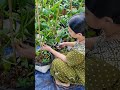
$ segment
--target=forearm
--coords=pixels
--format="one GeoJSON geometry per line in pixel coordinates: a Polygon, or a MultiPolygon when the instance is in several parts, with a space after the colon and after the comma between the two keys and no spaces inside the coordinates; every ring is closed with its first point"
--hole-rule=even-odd
{"type": "Polygon", "coordinates": [[[54,55],[59,58],[65,62],[66,62],[66,56],[58,52],[53,49],[51,49],[50,52],[54,55]]]}
{"type": "Polygon", "coordinates": [[[91,49],[92,49],[98,38],[99,37],[93,37],[91,38],[86,38],[85,40],[85,44],[86,48],[91,49]]]}
{"type": "Polygon", "coordinates": [[[74,46],[76,42],[65,42],[65,46],[69,46],[73,47],[74,46]]]}

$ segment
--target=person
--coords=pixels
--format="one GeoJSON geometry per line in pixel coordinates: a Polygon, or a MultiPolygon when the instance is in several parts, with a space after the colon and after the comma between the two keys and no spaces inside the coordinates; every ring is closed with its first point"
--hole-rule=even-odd
{"type": "Polygon", "coordinates": [[[68,53],[65,57],[65,55],[58,52],[54,50],[49,46],[48,45],[44,45],[42,48],[42,50],[46,50],[50,52],[57,57],[57,58],[53,60],[52,65],[50,70],[51,74],[54,78],[57,85],[59,86],[59,85],[63,86],[68,87],[73,84],[74,85],[85,85],[85,60],[84,62],[85,56],[85,31],[84,27],[85,23],[85,17],[84,13],[76,15],[75,15],[69,20],[68,25],[69,26],[68,29],[69,33],[71,36],[72,37],[77,39],[77,42],[65,42],[60,45],[64,46],[69,45],[73,47],[73,49],[69,52],[68,53]]]}
{"type": "Polygon", "coordinates": [[[86,78],[86,90],[119,90],[120,88],[120,52],[119,54],[120,48],[120,9],[119,10],[120,6],[119,4],[120,2],[119,0],[86,0],[85,4],[86,6],[85,17],[86,15],[86,21],[89,26],[95,29],[100,29],[101,31],[101,35],[97,37],[87,38],[86,39],[86,49],[90,49],[86,52],[85,66],[86,66],[85,72],[86,78]]]}

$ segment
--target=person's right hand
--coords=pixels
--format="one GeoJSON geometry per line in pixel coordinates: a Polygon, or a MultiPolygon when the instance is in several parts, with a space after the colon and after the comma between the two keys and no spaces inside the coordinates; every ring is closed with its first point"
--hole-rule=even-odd
{"type": "Polygon", "coordinates": [[[36,58],[35,57],[35,48],[31,46],[24,44],[20,42],[19,43],[15,43],[15,47],[17,51],[20,56],[20,57],[24,57],[32,59],[36,58]]]}
{"type": "Polygon", "coordinates": [[[44,44],[41,48],[41,50],[46,50],[50,52],[52,48],[49,46],[44,44]]]}

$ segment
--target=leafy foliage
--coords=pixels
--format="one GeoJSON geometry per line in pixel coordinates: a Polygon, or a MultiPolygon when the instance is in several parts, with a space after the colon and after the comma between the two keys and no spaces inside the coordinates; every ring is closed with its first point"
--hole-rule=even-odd
{"type": "MultiPolygon", "coordinates": [[[[0,81],[0,86],[3,86],[7,88],[25,87],[29,87],[27,86],[32,85],[34,84],[32,82],[35,80],[31,79],[33,75],[34,67],[33,63],[32,63],[26,58],[19,58],[15,55],[17,51],[13,52],[14,46],[14,41],[17,40],[13,38],[16,38],[22,42],[28,38],[34,38],[34,30],[31,29],[32,28],[34,29],[34,17],[35,19],[34,12],[34,0],[11,0],[12,5],[12,7],[9,6],[10,3],[7,1],[11,1],[9,0],[0,0],[0,17],[4,17],[2,18],[0,18],[0,21],[2,21],[2,26],[0,29],[0,59],[1,57],[0,64],[1,62],[0,71],[0,77],[1,77],[0,81]],[[4,28],[3,20],[8,20],[8,22],[10,17],[13,21],[12,24],[10,23],[11,24],[10,27],[13,27],[13,30],[10,29],[12,28],[4,28]],[[10,8],[13,10],[10,12],[9,11],[10,8]],[[17,85],[13,82],[17,82],[18,85],[17,85]],[[12,14],[12,16],[11,17],[10,13],[12,14]],[[9,48],[9,47],[11,47],[10,51],[9,48]],[[24,79],[27,78],[27,80],[24,79]],[[31,73],[33,74],[30,74],[31,73]],[[12,80],[9,80],[10,79],[12,80]]],[[[7,25],[9,26],[9,24],[7,25]]]]}
{"type": "MultiPolygon", "coordinates": [[[[63,41],[74,41],[74,39],[71,39],[68,33],[68,27],[67,23],[70,18],[75,14],[79,14],[80,12],[84,12],[84,0],[35,0],[36,5],[35,12],[36,16],[35,17],[35,31],[36,37],[35,39],[36,43],[36,47],[39,46],[41,47],[43,44],[46,44],[50,46],[55,49],[55,46],[59,43],[63,41]]],[[[36,52],[39,57],[41,51],[38,52],[40,53],[36,52]]],[[[44,56],[42,60],[45,61],[44,56]]]]}

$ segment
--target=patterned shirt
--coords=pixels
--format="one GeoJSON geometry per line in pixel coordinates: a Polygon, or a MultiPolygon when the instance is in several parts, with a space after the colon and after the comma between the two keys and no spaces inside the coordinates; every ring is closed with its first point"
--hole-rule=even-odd
{"type": "Polygon", "coordinates": [[[82,44],[78,42],[76,42],[75,47],[74,45],[73,50],[75,50],[79,52],[84,55],[85,55],[85,44],[86,43],[82,44]]]}
{"type": "Polygon", "coordinates": [[[99,37],[99,38],[96,43],[93,49],[88,51],[86,54],[87,57],[96,57],[100,59],[101,60],[105,60],[105,61],[113,66],[114,66],[120,70],[120,39],[117,39],[107,40],[104,33],[100,36],[99,37]]]}

